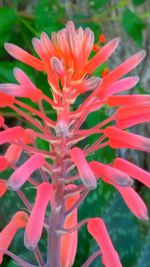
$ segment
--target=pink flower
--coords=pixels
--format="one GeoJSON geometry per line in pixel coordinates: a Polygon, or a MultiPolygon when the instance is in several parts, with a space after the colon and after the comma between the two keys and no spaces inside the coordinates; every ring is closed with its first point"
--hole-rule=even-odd
{"type": "Polygon", "coordinates": [[[10,143],[14,141],[19,138],[21,138],[24,133],[24,129],[22,127],[18,126],[12,128],[10,128],[6,130],[0,132],[0,145],[6,143],[10,143]]]}
{"type": "Polygon", "coordinates": [[[78,147],[74,147],[70,152],[71,158],[76,165],[80,175],[80,177],[83,183],[88,189],[92,189],[96,188],[97,184],[96,179],[84,155],[84,152],[80,149],[78,147]]]}
{"type": "Polygon", "coordinates": [[[24,242],[26,247],[31,250],[35,249],[41,237],[42,233],[43,226],[44,222],[44,218],[47,206],[49,202],[53,205],[52,206],[53,208],[54,195],[53,188],[51,185],[51,184],[45,182],[45,183],[40,184],[37,189],[37,193],[34,205],[25,230],[24,242]]]}
{"type": "Polygon", "coordinates": [[[2,263],[3,259],[3,255],[10,245],[15,235],[20,228],[24,228],[26,225],[28,218],[27,214],[25,212],[21,211],[18,211],[13,217],[9,223],[0,233],[0,250],[2,250],[5,252],[1,253],[0,254],[0,263],[2,263]]]}
{"type": "Polygon", "coordinates": [[[142,137],[138,135],[121,130],[118,128],[114,126],[108,126],[104,131],[105,136],[109,138],[109,143],[112,148],[129,148],[136,149],[148,152],[150,152],[150,139],[146,138],[147,137],[142,137]]]}
{"type": "Polygon", "coordinates": [[[119,258],[118,254],[114,248],[112,243],[111,241],[105,225],[102,219],[98,218],[92,218],[94,219],[90,219],[88,222],[87,228],[89,233],[91,234],[98,244],[100,246],[102,254],[102,261],[105,267],[121,267],[122,265],[119,258]]]}
{"type": "Polygon", "coordinates": [[[132,181],[129,176],[124,172],[126,171],[121,171],[118,169],[111,166],[100,163],[100,162],[93,161],[89,163],[89,164],[94,174],[97,178],[102,177],[107,177],[108,180],[114,184],[119,185],[124,187],[132,185],[132,181]]]}
{"type": "Polygon", "coordinates": [[[116,158],[113,163],[113,166],[118,169],[122,171],[127,173],[130,176],[134,178],[139,181],[145,185],[149,188],[150,188],[150,173],[144,170],[138,166],[124,159],[120,158],[116,158]]]}
{"type": "Polygon", "coordinates": [[[141,94],[143,95],[122,95],[112,96],[108,98],[107,102],[109,106],[131,106],[135,105],[133,106],[146,105],[150,105],[150,95],[145,95],[141,94]]]}
{"type": "Polygon", "coordinates": [[[38,154],[35,154],[31,156],[26,162],[16,169],[10,177],[7,183],[8,188],[12,190],[18,190],[27,180],[34,171],[43,166],[44,162],[44,160],[43,156],[38,154]]]}

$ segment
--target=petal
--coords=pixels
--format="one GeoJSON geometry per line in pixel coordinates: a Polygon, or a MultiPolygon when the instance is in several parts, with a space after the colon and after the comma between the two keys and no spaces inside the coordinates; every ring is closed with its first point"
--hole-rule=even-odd
{"type": "MultiPolygon", "coordinates": [[[[68,267],[73,266],[77,249],[78,233],[78,231],[71,232],[73,233],[63,235],[61,239],[61,266],[64,267],[68,267]]],[[[65,229],[69,229],[77,225],[77,209],[75,209],[71,214],[65,221],[64,226],[65,229]]],[[[66,211],[68,210],[75,204],[78,199],[80,195],[78,192],[77,194],[67,198],[65,205],[66,205],[66,211]]],[[[73,189],[77,187],[78,186],[73,185],[69,184],[71,185],[66,186],[66,189],[73,189]]]]}
{"type": "Polygon", "coordinates": [[[14,68],[14,74],[17,80],[20,84],[22,87],[22,91],[25,91],[21,93],[24,94],[21,96],[26,97],[33,99],[31,100],[33,101],[37,101],[41,99],[43,94],[42,91],[37,88],[32,82],[26,74],[22,70],[18,68],[14,68]]]}
{"type": "Polygon", "coordinates": [[[44,69],[44,67],[42,61],[35,57],[30,54],[21,48],[13,44],[7,43],[6,42],[4,46],[6,50],[12,57],[13,57],[22,62],[34,68],[39,71],[43,71],[44,69]]]}
{"type": "Polygon", "coordinates": [[[136,106],[141,105],[150,105],[150,95],[146,95],[140,94],[142,95],[124,95],[112,96],[108,98],[107,103],[110,106],[128,106],[132,105],[136,106]]]}
{"type": "MultiPolygon", "coordinates": [[[[18,211],[20,212],[17,212],[6,227],[1,231],[0,236],[0,250],[7,250],[10,245],[15,235],[20,228],[24,228],[26,224],[28,219],[28,215],[24,212],[22,211],[18,211]]],[[[3,254],[0,254],[0,264],[2,263],[3,259],[3,254]]]]}
{"type": "Polygon", "coordinates": [[[71,149],[70,153],[72,161],[75,163],[77,168],[79,172],[80,177],[84,185],[89,189],[95,189],[97,185],[96,179],[85,157],[84,153],[80,148],[76,147],[72,148],[74,149],[71,149]]]}
{"type": "Polygon", "coordinates": [[[117,126],[122,129],[130,127],[141,123],[150,122],[150,106],[135,106],[134,109],[132,105],[131,107],[127,107],[121,108],[117,111],[116,116],[116,118],[117,126]]]}
{"type": "Polygon", "coordinates": [[[130,57],[125,61],[113,70],[104,78],[100,93],[105,95],[105,91],[111,84],[115,82],[123,76],[125,75],[132,70],[143,60],[146,55],[146,52],[143,50],[139,52],[130,57]]]}
{"type": "Polygon", "coordinates": [[[119,38],[115,38],[112,40],[99,50],[99,52],[89,61],[85,67],[85,72],[90,73],[88,74],[93,73],[94,70],[108,59],[112,54],[117,47],[119,43],[120,39],[119,38]]]}
{"type": "Polygon", "coordinates": [[[125,172],[132,177],[139,181],[145,185],[149,188],[150,188],[150,173],[144,170],[138,166],[124,159],[120,158],[116,158],[113,163],[113,166],[118,169],[123,171],[124,172],[125,172]]]}
{"type": "Polygon", "coordinates": [[[39,168],[44,164],[45,160],[43,156],[39,154],[34,154],[24,163],[16,169],[10,177],[8,181],[7,186],[10,190],[14,190],[15,191],[19,189],[27,180],[33,172],[39,168]]]}
{"type": "Polygon", "coordinates": [[[42,32],[41,35],[41,44],[44,52],[47,53],[51,58],[51,56],[55,56],[56,54],[56,52],[52,43],[50,39],[46,33],[44,32],[42,32]]]}
{"type": "Polygon", "coordinates": [[[98,218],[93,218],[88,221],[87,227],[88,231],[93,237],[96,241],[100,247],[102,252],[103,262],[104,263],[106,267],[122,267],[118,254],[114,248],[108,233],[105,225],[102,219],[98,218]]]}
{"type": "Polygon", "coordinates": [[[119,128],[112,126],[108,126],[104,131],[105,136],[109,138],[109,143],[112,148],[131,148],[148,152],[150,152],[150,139],[125,131],[119,129],[119,128]]]}
{"type": "Polygon", "coordinates": [[[126,173],[108,165],[106,165],[96,161],[93,161],[89,163],[89,164],[94,174],[97,178],[102,177],[102,180],[104,175],[104,177],[106,176],[110,182],[115,183],[113,184],[119,185],[124,187],[132,185],[132,181],[128,175],[126,173]]]}
{"type": "Polygon", "coordinates": [[[93,47],[94,41],[94,33],[89,29],[91,28],[86,28],[84,32],[82,46],[83,60],[87,60],[93,47]]]}
{"type": "Polygon", "coordinates": [[[63,64],[61,60],[60,60],[56,57],[52,57],[50,61],[52,66],[53,71],[56,72],[59,77],[63,77],[65,74],[65,69],[63,64]]]}
{"type": "Polygon", "coordinates": [[[14,141],[16,141],[14,140],[22,137],[24,133],[24,129],[22,127],[18,126],[16,126],[0,132],[0,145],[6,143],[10,143],[14,141]]]}
{"type": "Polygon", "coordinates": [[[10,145],[6,151],[5,153],[5,157],[9,163],[11,163],[15,164],[17,162],[21,155],[23,150],[23,147],[19,145],[11,144],[10,145]]]}
{"type": "Polygon", "coordinates": [[[41,237],[42,233],[45,215],[46,209],[49,202],[51,202],[53,205],[54,193],[52,185],[46,182],[44,183],[40,184],[37,189],[37,192],[35,202],[25,230],[24,243],[27,248],[33,250],[35,249],[41,237]]]}
{"type": "Polygon", "coordinates": [[[122,79],[113,83],[112,85],[108,86],[108,88],[106,88],[103,94],[104,94],[104,97],[107,97],[112,95],[113,94],[127,90],[131,89],[132,88],[138,83],[139,79],[137,76],[133,76],[135,77],[130,77],[122,79]]]}

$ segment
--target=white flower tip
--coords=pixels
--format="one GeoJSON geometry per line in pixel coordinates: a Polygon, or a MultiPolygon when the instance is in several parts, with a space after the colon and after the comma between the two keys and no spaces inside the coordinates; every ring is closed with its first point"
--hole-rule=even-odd
{"type": "Polygon", "coordinates": [[[6,185],[8,190],[12,191],[16,191],[20,188],[19,187],[16,183],[12,183],[14,182],[8,180],[7,184],[6,185]]]}
{"type": "Polygon", "coordinates": [[[118,46],[120,42],[120,38],[118,37],[114,38],[110,41],[110,42],[114,44],[115,48],[116,47],[118,46]]]}
{"type": "Polygon", "coordinates": [[[146,51],[145,50],[141,50],[140,52],[139,50],[139,55],[141,59],[141,61],[145,58],[146,54],[146,51]]]}
{"type": "Polygon", "coordinates": [[[11,43],[5,42],[4,45],[5,50],[8,50],[10,45],[11,45],[11,43]]]}
{"type": "Polygon", "coordinates": [[[139,219],[144,221],[148,221],[149,219],[148,212],[147,209],[145,213],[140,215],[139,219]]]}

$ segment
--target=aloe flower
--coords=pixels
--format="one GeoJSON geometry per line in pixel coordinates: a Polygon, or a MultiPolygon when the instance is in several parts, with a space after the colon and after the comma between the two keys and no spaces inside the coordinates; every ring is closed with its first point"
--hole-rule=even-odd
{"type": "Polygon", "coordinates": [[[94,76],[95,70],[111,56],[119,44],[119,37],[107,42],[105,36],[100,37],[100,44],[92,57],[90,52],[94,50],[94,33],[87,27],[84,31],[80,26],[77,30],[72,22],[68,22],[65,28],[57,32],[53,32],[50,38],[44,31],[39,38],[33,38],[32,43],[37,56],[33,56],[28,52],[13,44],[5,43],[5,48],[11,56],[40,72],[44,72],[51,92],[44,93],[41,83],[41,89],[19,68],[14,68],[14,75],[17,82],[0,84],[0,107],[3,108],[8,106],[26,120],[28,127],[17,126],[10,128],[5,124],[4,118],[0,115],[0,144],[8,144],[6,151],[1,155],[0,170],[11,169],[11,176],[0,180],[0,197],[12,190],[17,193],[28,211],[28,215],[22,211],[18,212],[0,234],[0,243],[1,263],[5,254],[11,256],[21,267],[36,267],[9,251],[9,246],[19,228],[25,228],[24,241],[26,248],[32,250],[39,266],[48,267],[70,267],[74,264],[78,243],[78,230],[86,223],[88,231],[98,243],[100,250],[95,253],[81,266],[85,267],[89,266],[96,256],[102,254],[101,260],[105,267],[121,267],[121,261],[112,243],[102,218],[86,218],[81,221],[77,219],[78,209],[91,190],[95,190],[99,186],[98,179],[102,179],[105,183],[112,184],[121,195],[131,212],[141,220],[148,220],[147,207],[142,199],[133,188],[134,179],[142,182],[145,186],[150,187],[150,174],[139,166],[119,157],[109,164],[96,161],[88,161],[88,155],[107,146],[117,149],[126,148],[150,152],[150,138],[132,133],[132,129],[125,129],[138,124],[150,121],[150,95],[120,95],[127,90],[131,90],[140,80],[137,76],[124,77],[138,65],[145,58],[145,51],[138,52],[127,59],[113,70],[108,69],[99,77],[94,76]],[[105,105],[114,108],[112,115],[96,124],[92,128],[84,129],[84,123],[88,115],[92,112],[100,109],[105,105]],[[47,232],[47,257],[43,259],[39,248],[39,244],[44,228],[47,232]],[[79,147],[79,142],[94,134],[98,137],[90,146],[79,147]],[[32,205],[26,196],[26,187],[35,188],[36,194],[32,205]],[[44,109],[45,102],[51,106],[56,115],[56,121],[49,117],[44,109]],[[38,139],[46,141],[49,145],[49,150],[42,149],[38,144],[38,139]],[[84,101],[78,105],[76,100],[79,95],[84,95],[84,101]],[[24,152],[27,156],[26,162],[20,163],[20,158],[24,152]],[[24,102],[24,98],[30,99],[31,105],[24,102]],[[36,179],[34,171],[39,172],[40,177],[36,179]],[[25,218],[24,223],[21,225],[21,218],[25,218]]]}

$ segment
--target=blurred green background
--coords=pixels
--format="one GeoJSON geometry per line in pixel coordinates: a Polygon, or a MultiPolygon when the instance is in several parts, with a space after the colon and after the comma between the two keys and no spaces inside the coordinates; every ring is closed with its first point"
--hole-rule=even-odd
{"type": "MultiPolygon", "coordinates": [[[[15,82],[13,75],[12,70],[16,65],[23,69],[35,83],[47,93],[48,89],[47,82],[44,75],[35,71],[10,57],[3,48],[4,42],[12,42],[27,50],[35,54],[31,42],[32,37],[39,37],[41,32],[45,30],[50,36],[53,31],[57,31],[63,27],[68,20],[73,20],[76,26],[89,27],[95,32],[95,43],[97,43],[100,34],[105,34],[107,40],[117,36],[121,37],[121,43],[114,55],[107,63],[97,69],[95,75],[100,76],[104,68],[108,66],[110,69],[117,65],[127,57],[140,49],[146,49],[149,56],[150,46],[150,1],[142,0],[133,0],[129,1],[123,0],[94,0],[90,1],[86,0],[74,0],[70,1],[64,0],[55,0],[21,1],[19,0],[5,1],[0,0],[0,82],[15,82]]],[[[79,209],[79,219],[87,217],[100,216],[104,218],[114,245],[120,256],[124,267],[150,267],[150,222],[141,222],[134,217],[125,205],[117,192],[110,186],[99,182],[97,190],[91,193],[79,209]]],[[[0,230],[6,225],[14,212],[20,208],[24,208],[18,197],[13,193],[8,192],[0,201],[0,230]]],[[[77,255],[74,267],[78,267],[82,265],[87,258],[97,249],[95,242],[88,234],[85,227],[79,231],[79,243],[77,255]]],[[[141,77],[141,81],[133,91],[137,93],[149,93],[150,83],[150,65],[148,55],[144,62],[134,73],[141,77]]],[[[143,168],[150,171],[150,157],[145,153],[125,150],[117,152],[120,156],[130,159],[143,168]]],[[[23,244],[23,231],[19,231],[11,245],[11,251],[32,263],[33,258],[32,254],[26,250],[23,244]]],[[[0,114],[5,115],[7,124],[11,126],[16,124],[25,125],[26,122],[8,108],[0,111],[0,114]]],[[[91,156],[90,160],[95,159],[104,162],[111,162],[115,156],[115,151],[108,148],[97,152],[95,155],[91,156]]],[[[101,119],[102,120],[109,115],[111,111],[104,109],[93,113],[87,119],[85,126],[90,127],[101,119]]],[[[148,189],[136,182],[135,188],[145,201],[150,209],[150,193],[148,189]]],[[[133,130],[148,137],[150,132],[149,126],[143,125],[134,128],[133,130]]],[[[12,267],[17,265],[6,255],[2,267],[12,267]]],[[[43,256],[46,249],[46,234],[44,233],[40,245],[43,256]]],[[[33,201],[33,190],[29,188],[26,192],[29,198],[33,201]]],[[[95,267],[102,266],[98,257],[91,266],[95,267]]],[[[47,105],[46,112],[50,117],[54,116],[53,111],[47,105]]],[[[1,174],[1,178],[6,178],[10,174],[5,172],[1,174]]],[[[88,144],[93,142],[95,135],[87,140],[88,144]]],[[[42,143],[39,145],[47,149],[46,144],[42,143]]],[[[81,143],[83,147],[87,143],[81,143]]]]}

